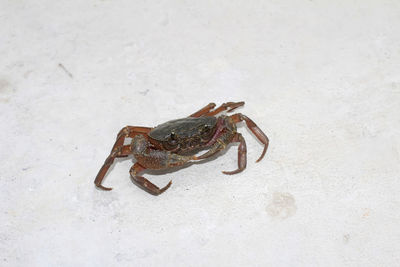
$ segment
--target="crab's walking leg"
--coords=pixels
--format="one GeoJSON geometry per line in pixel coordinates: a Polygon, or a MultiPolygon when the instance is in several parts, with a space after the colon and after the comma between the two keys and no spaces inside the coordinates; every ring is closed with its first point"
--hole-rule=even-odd
{"type": "Polygon", "coordinates": [[[112,190],[112,188],[105,187],[101,185],[101,183],[107,171],[114,161],[115,158],[120,157],[127,157],[131,152],[131,150],[130,145],[127,145],[123,146],[115,147],[105,161],[102,167],[98,173],[94,182],[97,187],[102,189],[105,190],[112,190]]]}
{"type": "Polygon", "coordinates": [[[269,140],[268,138],[263,132],[251,119],[244,115],[240,113],[235,114],[230,116],[236,124],[237,123],[241,121],[245,121],[246,125],[259,140],[260,142],[264,144],[264,149],[261,155],[256,162],[259,162],[264,156],[267,150],[269,144],[269,140]]]}
{"type": "Polygon", "coordinates": [[[146,169],[144,167],[137,163],[136,163],[131,167],[130,172],[130,174],[133,180],[141,187],[148,192],[154,195],[158,195],[162,193],[169,188],[172,183],[172,181],[170,181],[167,185],[162,188],[161,189],[142,176],[140,176],[136,175],[146,169]]]}
{"type": "Polygon", "coordinates": [[[210,113],[204,114],[207,116],[213,116],[219,114],[219,113],[224,111],[231,112],[237,108],[244,105],[246,103],[243,101],[239,102],[230,102],[224,103],[219,107],[214,110],[209,112],[210,113]]]}
{"type": "Polygon", "coordinates": [[[190,115],[189,117],[200,117],[205,114],[209,113],[216,105],[215,103],[209,103],[208,105],[196,112],[190,115]]]}
{"type": "Polygon", "coordinates": [[[103,179],[109,168],[113,164],[115,157],[127,157],[131,152],[129,145],[123,146],[126,137],[134,137],[135,135],[148,133],[152,128],[143,127],[127,126],[120,130],[117,136],[117,139],[109,155],[102,166],[97,175],[94,182],[97,187],[106,190],[112,190],[112,188],[108,188],[101,185],[103,179]]]}
{"type": "Polygon", "coordinates": [[[233,142],[238,142],[240,143],[238,149],[238,169],[233,171],[223,171],[224,174],[230,175],[238,173],[242,171],[246,168],[247,162],[247,151],[245,139],[243,137],[240,133],[237,133],[232,141],[233,142]]]}
{"type": "Polygon", "coordinates": [[[219,113],[223,111],[227,110],[227,112],[231,112],[235,109],[239,107],[244,105],[245,104],[242,100],[242,102],[229,102],[225,103],[213,110],[213,108],[215,108],[215,103],[210,103],[206,106],[200,110],[189,116],[192,117],[211,116],[217,115],[219,113]]]}
{"type": "Polygon", "coordinates": [[[132,138],[138,134],[146,134],[148,133],[153,129],[148,127],[129,126],[126,126],[120,130],[117,136],[117,143],[120,138],[123,138],[123,141],[126,137],[130,137],[132,138]]]}

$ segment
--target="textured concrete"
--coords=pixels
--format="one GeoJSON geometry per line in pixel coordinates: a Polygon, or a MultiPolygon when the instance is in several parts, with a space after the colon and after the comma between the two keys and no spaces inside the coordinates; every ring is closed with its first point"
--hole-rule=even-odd
{"type": "Polygon", "coordinates": [[[400,261],[400,114],[400,1],[120,1],[26,1],[0,0],[0,222],[0,266],[400,266],[400,261]],[[213,161],[160,175],[152,173],[145,175],[161,187],[172,178],[174,184],[159,198],[147,194],[132,183],[128,172],[133,160],[118,160],[103,184],[115,188],[110,192],[96,190],[92,182],[111,147],[118,131],[125,125],[151,126],[190,114],[208,103],[246,100],[246,106],[239,111],[251,117],[270,136],[271,146],[264,160],[255,164],[263,148],[243,125],[239,127],[247,141],[249,162],[245,172],[232,176],[223,175],[220,171],[236,167],[236,145],[213,161]]]}

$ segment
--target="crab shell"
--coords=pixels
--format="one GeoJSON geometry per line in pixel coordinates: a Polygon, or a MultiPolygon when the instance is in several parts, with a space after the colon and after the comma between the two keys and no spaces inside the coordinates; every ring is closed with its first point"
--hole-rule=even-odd
{"type": "Polygon", "coordinates": [[[149,132],[150,142],[156,145],[161,145],[166,150],[176,152],[185,152],[204,147],[209,143],[217,129],[217,118],[212,116],[207,117],[196,117],[198,118],[191,117],[173,120],[167,122],[159,125],[149,132]]]}

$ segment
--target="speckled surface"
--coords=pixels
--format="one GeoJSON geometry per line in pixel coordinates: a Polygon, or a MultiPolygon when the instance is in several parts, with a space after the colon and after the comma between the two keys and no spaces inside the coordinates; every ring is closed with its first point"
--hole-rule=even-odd
{"type": "Polygon", "coordinates": [[[200,1],[2,1],[0,5],[0,212],[0,266],[398,266],[400,262],[400,136],[400,3],[395,1],[200,1]],[[232,176],[223,175],[221,171],[236,168],[236,146],[214,160],[162,175],[146,174],[147,178],[161,186],[173,179],[172,187],[158,198],[148,194],[131,183],[128,172],[133,159],[118,160],[103,184],[115,188],[110,192],[95,190],[93,180],[109,151],[119,130],[126,125],[154,126],[163,122],[189,115],[209,102],[246,101],[245,107],[238,110],[254,120],[270,136],[271,146],[264,160],[255,164],[263,148],[243,125],[239,127],[247,141],[249,163],[245,172],[232,176]]]}

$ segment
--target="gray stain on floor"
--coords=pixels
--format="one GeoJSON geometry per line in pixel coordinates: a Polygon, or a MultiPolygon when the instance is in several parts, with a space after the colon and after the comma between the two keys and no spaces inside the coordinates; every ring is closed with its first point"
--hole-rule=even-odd
{"type": "Polygon", "coordinates": [[[266,210],[269,216],[280,219],[285,219],[292,216],[296,213],[297,208],[295,204],[295,200],[293,196],[291,194],[287,193],[278,192],[274,192],[271,200],[268,205],[267,204],[266,210]]]}

